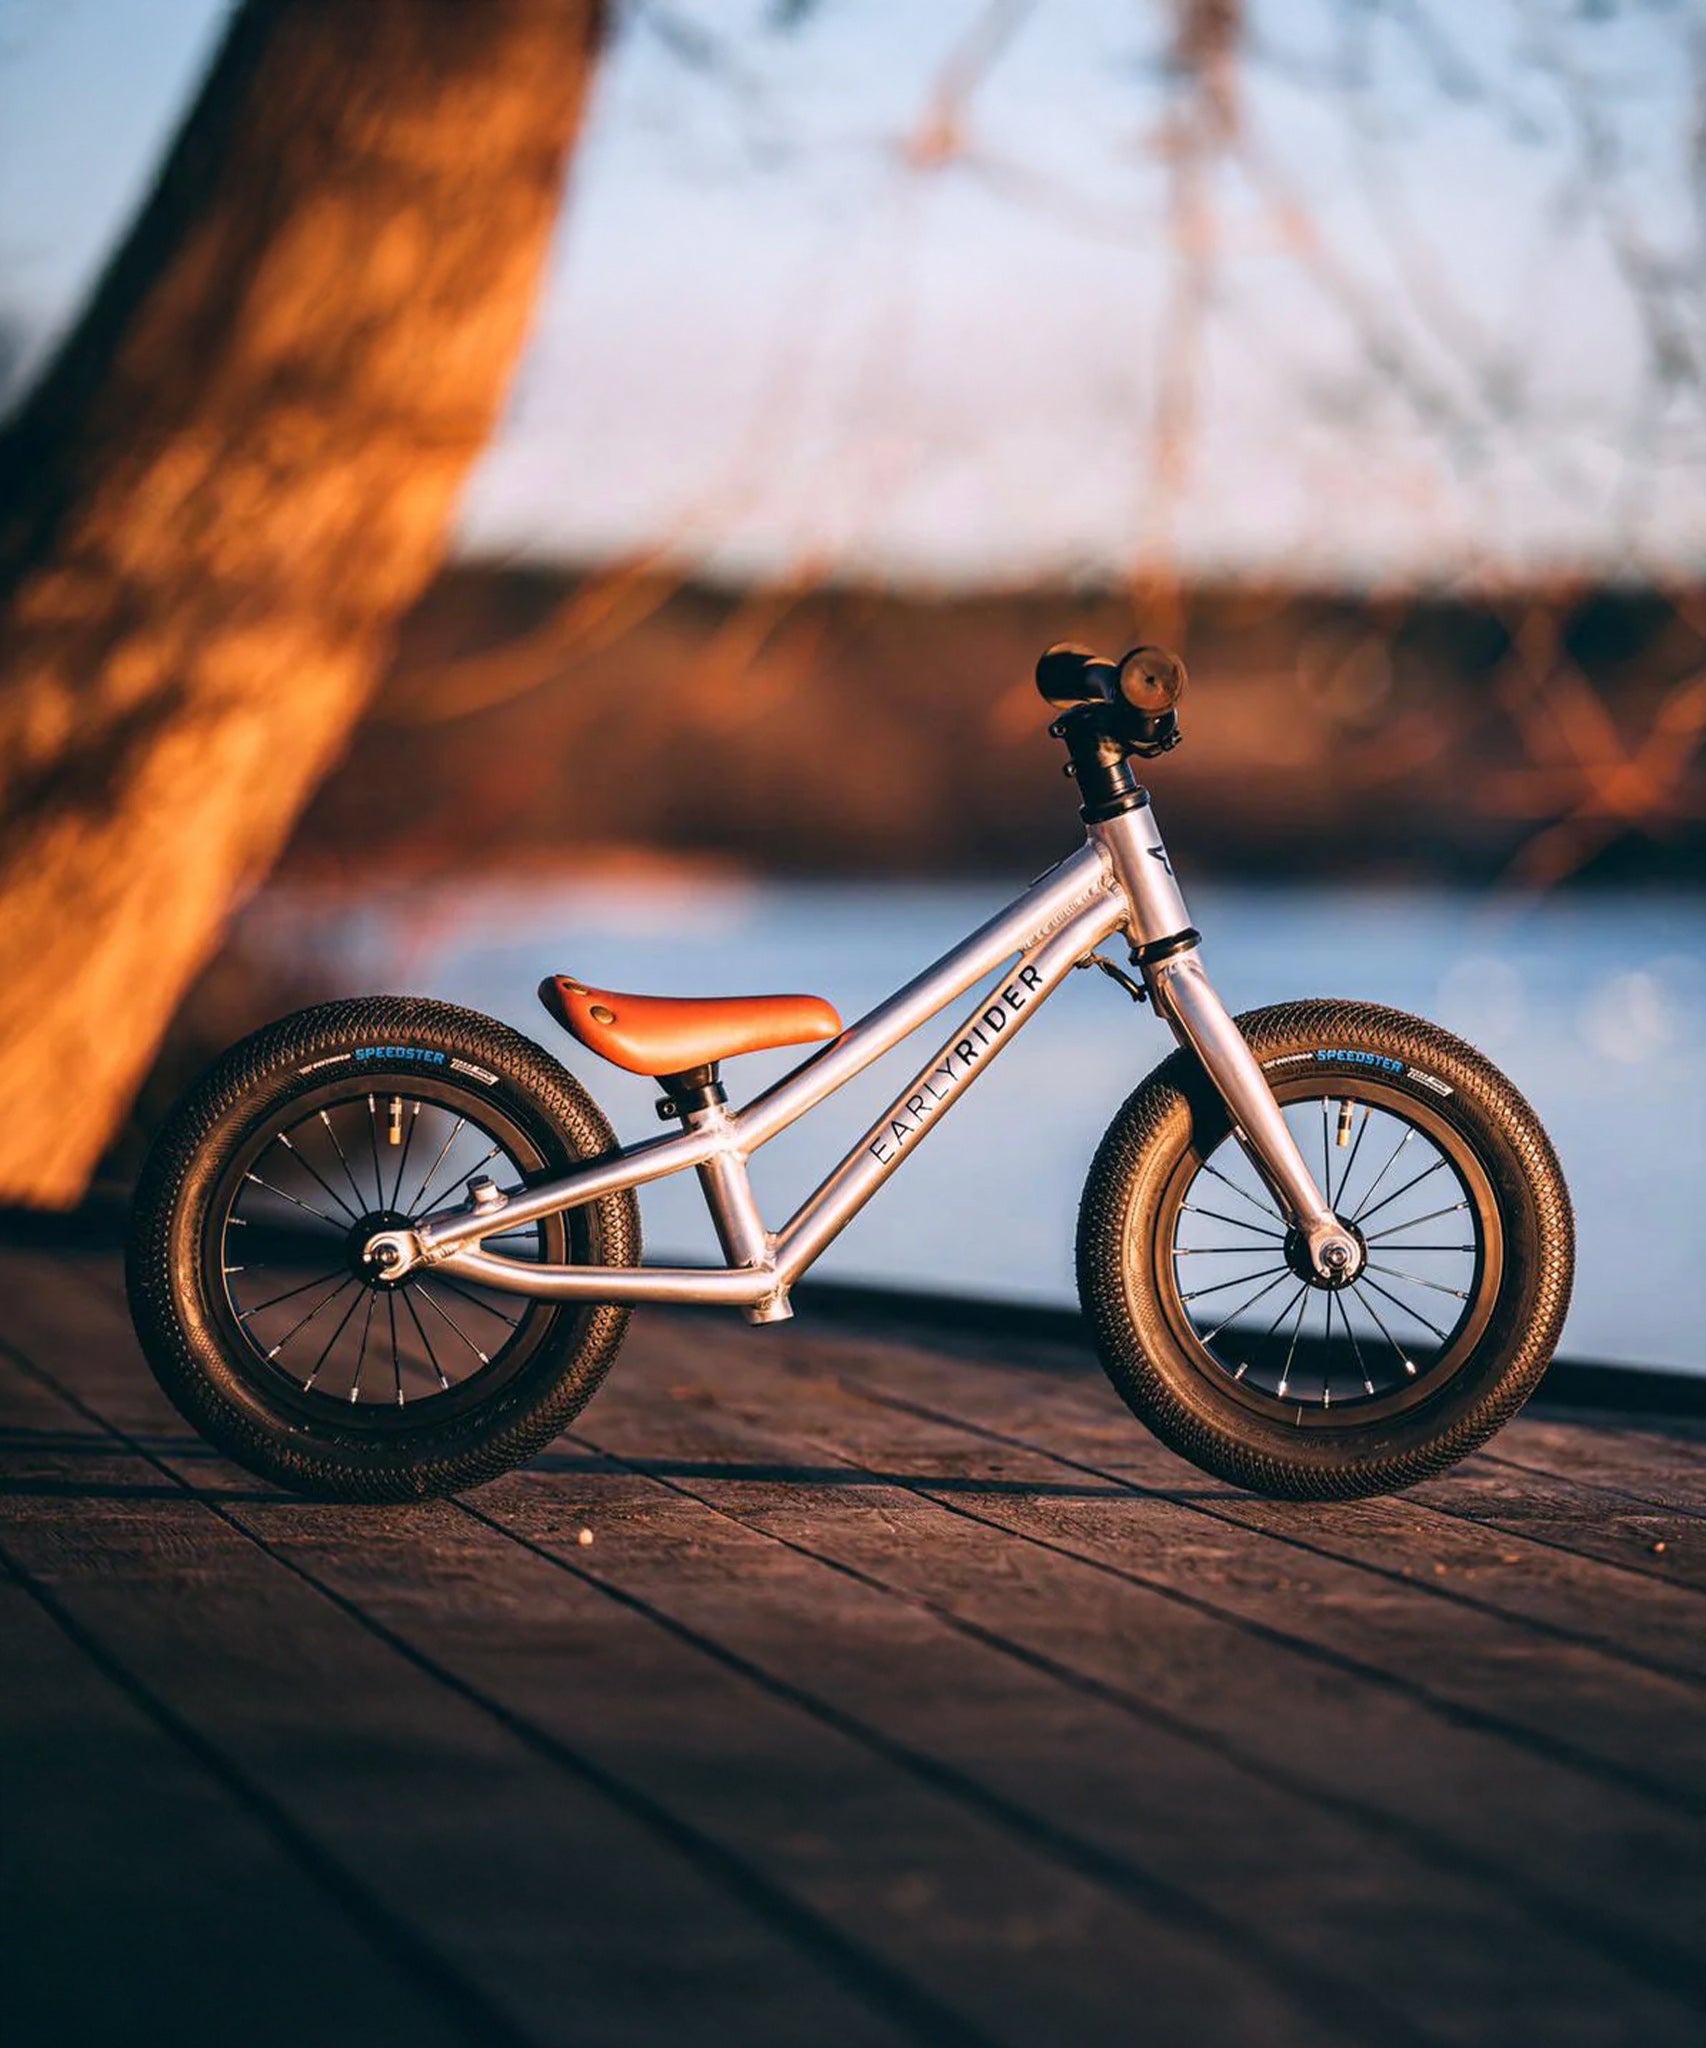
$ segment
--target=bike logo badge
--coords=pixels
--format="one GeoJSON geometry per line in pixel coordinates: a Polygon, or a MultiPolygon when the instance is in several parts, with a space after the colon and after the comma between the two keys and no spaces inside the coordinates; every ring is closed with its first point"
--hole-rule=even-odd
{"type": "Polygon", "coordinates": [[[1042,980],[1039,969],[1026,965],[943,1056],[942,1061],[922,1078],[913,1092],[895,1102],[885,1118],[887,1136],[879,1124],[865,1147],[882,1166],[894,1165],[907,1142],[918,1135],[938,1109],[949,1103],[971,1075],[978,1060],[1007,1027],[1009,1015],[1023,1009],[1042,980]],[[938,1075],[944,1084],[936,1085],[938,1075]]]}

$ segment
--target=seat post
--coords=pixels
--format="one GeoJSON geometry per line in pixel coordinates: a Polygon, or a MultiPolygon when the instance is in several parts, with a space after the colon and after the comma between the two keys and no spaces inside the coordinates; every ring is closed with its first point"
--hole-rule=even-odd
{"type": "MultiPolygon", "coordinates": [[[[727,1139],[726,1144],[697,1166],[696,1171],[724,1258],[731,1267],[762,1268],[771,1264],[774,1246],[762,1220],[750,1179],[746,1157],[735,1141],[733,1125],[722,1100],[711,1100],[681,1113],[684,1127],[697,1133],[714,1133],[727,1139]]],[[[793,1311],[783,1292],[742,1310],[748,1322],[767,1323],[791,1319],[793,1311]]]]}

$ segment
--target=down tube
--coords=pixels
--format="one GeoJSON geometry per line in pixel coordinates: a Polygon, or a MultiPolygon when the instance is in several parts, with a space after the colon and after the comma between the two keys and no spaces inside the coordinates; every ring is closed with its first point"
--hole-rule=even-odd
{"type": "Polygon", "coordinates": [[[971,1017],[778,1234],[776,1246],[778,1278],[790,1285],[840,1232],[1023,1026],[1058,984],[1099,942],[1119,927],[1128,913],[1122,896],[1110,893],[1087,907],[1043,945],[1019,957],[1010,972],[996,984],[984,1006],[971,1017]]]}

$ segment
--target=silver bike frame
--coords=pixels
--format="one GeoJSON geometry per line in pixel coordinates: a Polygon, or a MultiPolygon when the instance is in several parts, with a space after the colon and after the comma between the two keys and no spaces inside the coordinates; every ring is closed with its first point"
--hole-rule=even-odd
{"type": "Polygon", "coordinates": [[[1302,1235],[1320,1272],[1360,1262],[1360,1246],[1337,1224],[1292,1137],[1259,1065],[1213,990],[1151,808],[1147,802],[1088,828],[1087,843],[944,957],[739,1110],[717,1103],[687,1114],[682,1132],[629,1146],[545,1185],[499,1191],[371,1239],[366,1252],[393,1280],[424,1264],[488,1288],[556,1301],[728,1304],[756,1323],[787,1319],[791,1287],[1028,1022],[1062,981],[1116,931],[1127,935],[1157,1012],[1199,1059],[1229,1107],[1237,1137],[1302,1235]],[[690,1168],[697,1172],[726,1262],[721,1268],[562,1266],[525,1262],[488,1253],[481,1239],[690,1168]],[[777,1233],[765,1230],[748,1176],[750,1156],[997,969],[979,1007],[777,1233]]]}

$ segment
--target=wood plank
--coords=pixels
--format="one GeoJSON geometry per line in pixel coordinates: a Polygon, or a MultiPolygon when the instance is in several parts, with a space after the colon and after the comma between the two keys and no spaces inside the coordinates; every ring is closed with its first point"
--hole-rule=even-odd
{"type": "MultiPolygon", "coordinates": [[[[903,1688],[872,1674],[844,1630],[814,1631],[802,1612],[799,1660],[818,1693],[855,1704],[907,1742],[946,1745],[954,1766],[1116,1854],[1140,1844],[1145,1863],[1197,1902],[1205,1924],[1235,1926],[1241,1918],[1284,1954],[1391,2002],[1427,2031],[1471,2041],[1540,2026],[1564,2039],[1609,2005],[1644,2014],[1646,2027],[1693,2036],[1694,2018],[1674,1995],[1702,1987],[1702,1973],[1676,1954],[1655,1959],[1645,1938],[1606,1955],[1586,1938],[1599,1929],[1581,1909],[1523,1895],[1515,1875],[1489,1857],[1472,1858],[1440,1836],[1367,1807],[1321,1796],[1286,1760],[1233,1756],[1184,1719],[1155,1713],[1146,1697],[1148,1667],[1173,1647],[1165,1631],[1145,1643],[1144,1665],[1120,1667],[1090,1646],[1119,1638],[1120,1622],[1099,1592],[1037,1583],[1031,1560],[968,1556],[941,1515],[881,1484],[835,1486],[832,1506],[801,1500],[799,1486],[776,1477],[716,1476],[719,1453],[732,1475],[787,1469],[785,1445],[732,1445],[699,1410],[646,1453],[641,1477],[660,1460],[669,1476],[652,1482],[708,1501],[790,1554],[856,1574],[864,1596],[919,1604],[937,1624],[909,1648],[903,1688]],[[1411,1941],[1394,1946],[1393,1921],[1401,1916],[1411,1941]],[[1040,1603],[1049,1611],[1042,1630],[1031,1619],[1040,1603]]],[[[583,1508],[622,1543],[623,1584],[667,1598],[674,1558],[633,1546],[622,1533],[641,1515],[655,1529],[660,1513],[577,1470],[583,1508]]],[[[525,1474],[493,1492],[503,1504],[488,1511],[528,1529],[562,1479],[525,1474]]],[[[719,1609],[719,1634],[745,1648],[743,1603],[719,1609]]],[[[800,1597],[839,1615],[846,1595],[806,1583],[800,1597]]],[[[742,1571],[742,1587],[763,1586],[777,1573],[756,1556],[742,1571]]]]}
{"type": "Polygon", "coordinates": [[[206,2039],[235,2034],[259,2048],[299,2048],[333,2010],[350,2038],[397,2048],[427,2048],[467,2040],[422,1982],[369,1938],[343,1905],[258,1816],[166,1732],[137,1699],[96,1665],[18,1583],[0,1578],[0,1810],[4,1815],[4,1854],[0,1856],[0,1922],[4,1927],[4,2031],[13,2048],[87,2041],[206,2039]]]}
{"type": "Polygon", "coordinates": [[[1548,1554],[1533,1591],[1542,1596],[1567,1580],[1560,1559],[1590,1558],[1612,1567],[1618,1576],[1598,1589],[1571,1573],[1567,1579],[1576,1614],[1603,1628],[1608,1618],[1630,1644],[1657,1639],[1671,1659],[1697,1673],[1706,1672],[1706,1609],[1699,1604],[1706,1591],[1706,1532],[1691,1526],[1671,1509],[1639,1507],[1593,1483],[1519,1466],[1504,1458],[1482,1453],[1409,1497],[1484,1528],[1531,1542],[1548,1554]],[[1624,1605],[1621,1620],[1615,1603],[1606,1614],[1605,1601],[1616,1601],[1620,1591],[1624,1605]]]}
{"type": "MultiPolygon", "coordinates": [[[[1469,1712],[1492,1713],[1550,1747],[1638,1785],[1662,1741],[1666,1774],[1653,1793],[1706,1814],[1706,1719],[1694,1709],[1692,1683],[1621,1664],[1614,1646],[1535,1631],[1522,1638],[1520,1656],[1484,1597],[1474,1605],[1435,1580],[1450,1523],[1435,1517],[1421,1536],[1403,1531],[1416,1510],[1408,1501],[1298,1505],[1265,1503],[1204,1479],[1145,1436],[1118,1405],[1087,1390],[1037,1383],[1028,1388],[958,1371],[927,1354],[872,1346],[853,1354],[821,1348],[819,1359],[848,1358],[842,1388],[901,1415],[910,1406],[943,1429],[972,1437],[1013,1465],[1009,1476],[1039,1480],[1072,1472],[1137,1489],[1156,1506],[1137,1528],[1152,1546],[1152,1563],[1188,1558],[1205,1525],[1245,1528],[1266,1541],[1235,1553],[1220,1596],[1271,1605],[1274,1572],[1294,1595],[1289,1624],[1325,1646],[1360,1658],[1469,1712]]],[[[1106,1504],[1086,1504],[1072,1519],[1091,1526],[1111,1512],[1106,1504]]],[[[1483,1557],[1490,1573],[1499,1553],[1456,1553],[1483,1557]]]]}
{"type": "MultiPolygon", "coordinates": [[[[96,1643],[295,1824],[436,1980],[434,1994],[474,2013],[481,2039],[642,2044],[691,2027],[697,2039],[749,2042],[753,2028],[784,2031],[801,2008],[820,2013],[826,2039],[861,2044],[904,2037],[768,1917],[659,1820],[565,1756],[548,1760],[498,1717],[384,1643],[190,1494],[167,1487],[154,1467],[116,1444],[68,1462],[60,1452],[19,1460],[22,1480],[74,1478],[76,1488],[0,1498],[0,1545],[19,1568],[53,1595],[96,1643]]],[[[70,1428],[68,1411],[13,1367],[0,1373],[8,1416],[43,1431],[70,1428]]],[[[381,1516],[292,1504],[333,1546],[355,1551],[379,1540],[381,1516]]],[[[388,1524],[417,1575],[435,1571],[431,1543],[407,1510],[388,1524]]],[[[213,1459],[198,1467],[227,1507],[258,1489],[213,1459]]]]}
{"type": "MultiPolygon", "coordinates": [[[[1360,2002],[1332,2029],[1333,1986],[1289,1985],[1209,1942],[1157,1885],[1110,1885],[1105,1859],[1089,1870],[1043,1850],[943,1776],[904,1768],[893,1744],[873,1744],[842,1716],[828,1717],[716,1655],[717,1640],[611,1599],[599,1570],[566,1572],[455,1508],[356,1513],[364,1540],[351,1543],[346,1512],[268,1501],[246,1488],[223,1500],[218,1464],[192,1456],[182,1468],[232,1518],[459,1676],[529,1720],[776,1869],[860,1941],[892,1957],[950,2012],[965,2012],[981,2038],[1040,2038],[1057,2025],[1073,2041],[1126,2041],[1139,1991],[1159,2028],[1185,2038],[1212,1999],[1229,2033],[1299,2043],[1353,2030],[1360,2002]]],[[[717,1521],[672,1538],[647,1508],[641,1542],[675,1559],[688,1610],[719,1580],[745,1599],[744,1563],[717,1558],[705,1534],[717,1521]]],[[[157,1426],[156,1395],[109,1368],[93,1397],[114,1404],[120,1426],[157,1426]]],[[[914,1623],[884,1611],[879,1629],[858,1639],[873,1668],[893,1670],[914,1623]]],[[[809,1645],[828,1619],[815,1603],[770,1616],[792,1641],[809,1645]]]]}
{"type": "MultiPolygon", "coordinates": [[[[1537,1908],[1570,1927],[1617,1925],[1638,1952],[1653,1929],[1643,1881],[1664,1870],[1682,1891],[1659,1916],[1692,1955],[1700,1830],[1628,1796],[1563,1777],[1547,1759],[1433,1713],[1403,1690],[1365,1689],[1333,1661],[1312,1660],[1301,1645],[1242,1630],[1239,1618],[1193,1596],[1181,1600],[1165,1578],[1087,1576],[1073,1550],[1037,1547],[1021,1561],[1012,1554],[1011,1488],[1036,1483],[1005,1468],[986,1474],[949,1441],[861,1443],[841,1404],[818,1436],[816,1414],[801,1421],[798,1384],[790,1383],[786,1403],[729,1404],[704,1383],[677,1386],[675,1404],[707,1432],[691,1456],[667,1451],[674,1438],[656,1403],[617,1387],[583,1421],[582,1440],[640,1457],[648,1469],[850,1569],[874,1573],[1118,1692],[1129,1703],[1226,1749],[1248,1770],[1278,1772],[1323,1798],[1339,1798],[1438,1855],[1501,1871],[1501,1883],[1535,1886],[1537,1908]],[[1607,1857],[1626,1870],[1635,1888],[1608,1899],[1597,1875],[1607,1857]],[[842,1513],[845,1502],[880,1498],[881,1514],[842,1513]],[[768,1422],[784,1413],[786,1440],[768,1422]],[[1292,1737],[1295,1724],[1309,1728],[1307,1744],[1292,1737]],[[825,1480],[837,1512],[823,1511],[825,1480]]],[[[1658,1981],[1672,1981],[1674,1952],[1652,1959],[1658,1981]]],[[[1098,1567],[1120,1553],[1084,1553],[1098,1567]]],[[[727,1387],[720,1359],[713,1385],[727,1387]]]]}
{"type": "MultiPolygon", "coordinates": [[[[1178,1714],[1224,1720],[1245,1740],[1259,1743],[1274,1698],[1292,1699],[1336,1766],[1367,1796],[1399,1795],[1413,1814],[1446,1817],[1482,1842],[1523,1854],[1537,1875],[1569,1873],[1583,1856],[1624,1873],[1643,1917],[1664,1914],[1668,1879],[1690,1898],[1699,1874],[1696,1823],[1610,1781],[1584,1780],[1526,1741],[1523,1728],[1461,1710],[1451,1698],[1321,1640],[1308,1587],[1283,1550],[1253,1557],[1234,1529],[1209,1522],[1174,1526],[1164,1544],[1154,1540],[1152,1511],[1093,1481],[1017,1452],[988,1450],[951,1423],[936,1426],[890,1411],[868,1412],[840,1381],[794,1376],[780,1401],[739,1380],[744,1367],[719,1354],[714,1383],[677,1384],[676,1394],[750,1417],[786,1408],[791,1432],[809,1448],[794,1468],[804,1480],[845,1460],[1002,1535],[1052,1547],[1070,1574],[1085,1564],[1149,1595],[1144,1628],[1123,1630],[1119,1645],[1178,1714]],[[1145,1656],[1145,1648],[1178,1615],[1195,1616],[1181,1664],[1145,1656]],[[1651,1903],[1645,1877],[1666,1872],[1651,1903]]],[[[586,1416],[585,1434],[604,1444],[619,1387],[586,1416]]],[[[1686,1934],[1694,1925],[1686,1912],[1672,1923],[1686,1934]]]]}
{"type": "MultiPolygon", "coordinates": [[[[1649,1419],[1617,1436],[1605,1469],[1619,1486],[1651,1467],[1676,1504],[1655,1510],[1577,1475],[1476,1464],[1404,1500],[1324,1510],[1275,1507],[1212,1485],[1147,1440],[1106,1389],[1058,1350],[980,1333],[781,1329],[650,1313],[578,1435],[467,1503],[363,1511],[292,1502],[222,1463],[161,1402],[127,1335],[112,1259],[0,1253],[10,1333],[53,1379],[0,1365],[0,1447],[23,1491],[0,1497],[0,1538],[116,1673],[208,1747],[240,1812],[249,1786],[379,1920],[393,1967],[446,1973],[430,2012],[482,2010],[526,2040],[1040,2041],[1173,2043],[1365,2041],[1693,2044],[1703,2015],[1699,1596],[1682,1573],[1624,1556],[1649,1512],[1688,1525],[1694,1468],[1649,1419]]],[[[1592,1473],[1590,1428],[1566,1417],[1532,1454],[1592,1473]]]]}
{"type": "Polygon", "coordinates": [[[1489,1457],[1535,1475],[1567,1480],[1659,1512],[1669,1509],[1695,1520],[1701,1518],[1706,1487],[1706,1460],[1691,1431],[1680,1425],[1671,1433],[1620,1423],[1601,1429],[1584,1420],[1567,1419],[1542,1412],[1524,1415],[1488,1449],[1489,1457]]]}

